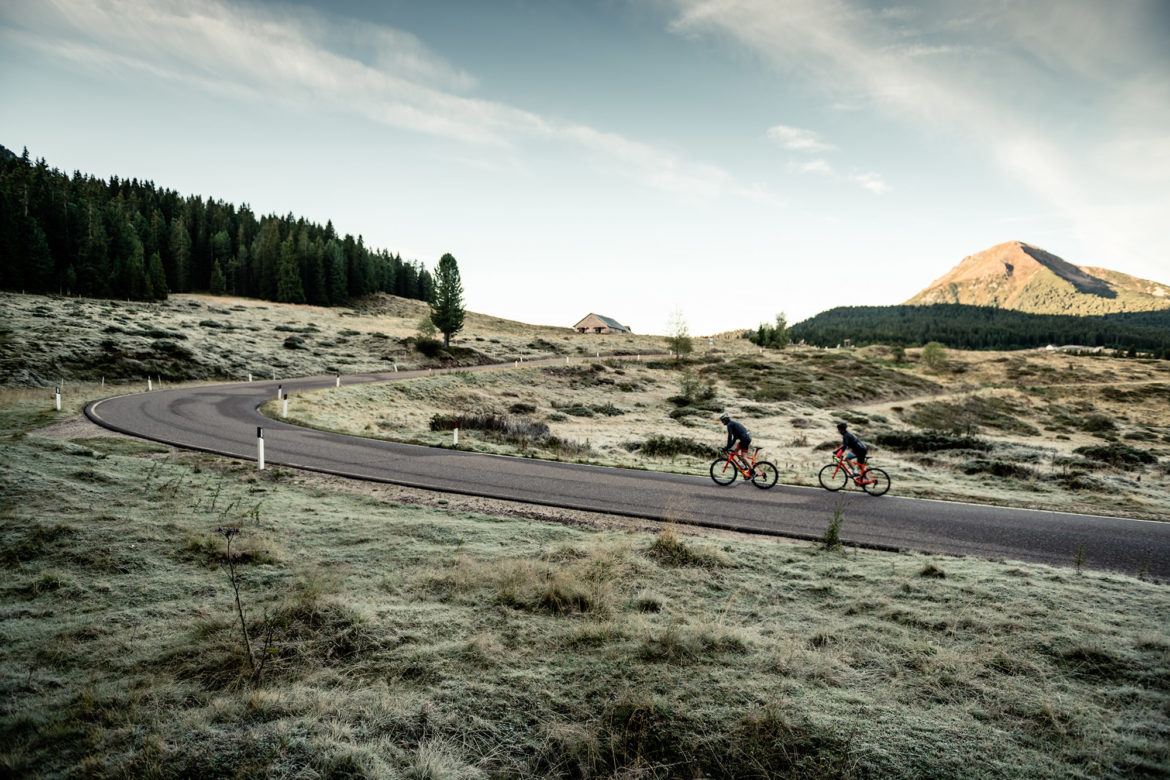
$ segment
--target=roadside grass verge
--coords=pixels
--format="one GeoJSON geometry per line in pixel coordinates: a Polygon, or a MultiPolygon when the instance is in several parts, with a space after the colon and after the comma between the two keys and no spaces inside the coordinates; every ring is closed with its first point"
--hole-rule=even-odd
{"type": "Polygon", "coordinates": [[[685,536],[671,523],[659,534],[609,531],[393,503],[330,490],[296,473],[217,458],[45,440],[22,428],[0,450],[0,769],[10,776],[291,776],[807,777],[1158,776],[1170,772],[1170,627],[1166,586],[1119,575],[970,559],[870,552],[821,552],[813,546],[733,536],[685,536]],[[272,658],[258,682],[251,682],[220,532],[237,526],[242,614],[253,637],[272,624],[272,658]]]}
{"type": "MultiPolygon", "coordinates": [[[[896,495],[1163,520],[1170,497],[1170,477],[1163,465],[1170,457],[1170,427],[1156,406],[1163,396],[1159,376],[1170,374],[1170,363],[1133,366],[1122,360],[1079,360],[1097,372],[1092,379],[1117,379],[1121,370],[1135,383],[1109,394],[1115,401],[1088,400],[1080,384],[1007,389],[993,384],[1026,371],[1065,378],[1076,371],[1012,358],[958,354],[964,370],[924,380],[913,366],[895,368],[872,356],[876,349],[832,351],[797,348],[762,354],[710,353],[689,364],[621,358],[485,373],[458,372],[372,386],[340,387],[292,397],[288,420],[317,429],[433,446],[453,447],[452,426],[461,419],[459,448],[472,451],[705,476],[726,435],[716,410],[726,409],[747,425],[763,459],[776,464],[782,484],[811,485],[839,440],[834,423],[846,420],[870,446],[873,462],[891,474],[896,495]],[[762,386],[784,382],[793,392],[787,401],[762,386]]],[[[279,405],[268,401],[261,411],[278,417],[279,405]]]]}

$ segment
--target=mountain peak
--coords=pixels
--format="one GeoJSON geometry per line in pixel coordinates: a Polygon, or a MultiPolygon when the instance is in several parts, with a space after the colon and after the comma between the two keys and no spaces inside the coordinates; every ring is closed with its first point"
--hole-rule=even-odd
{"type": "Polygon", "coordinates": [[[1109,270],[1076,266],[1043,249],[1021,241],[1009,241],[966,257],[951,270],[906,302],[910,305],[954,303],[1002,308],[1037,313],[1085,315],[1170,308],[1170,287],[1109,270]]]}

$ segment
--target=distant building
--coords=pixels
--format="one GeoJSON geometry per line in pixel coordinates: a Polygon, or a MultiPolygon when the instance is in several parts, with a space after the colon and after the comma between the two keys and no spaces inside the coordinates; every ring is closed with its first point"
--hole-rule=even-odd
{"type": "Polygon", "coordinates": [[[630,328],[621,324],[612,318],[601,315],[590,313],[573,327],[578,333],[615,334],[628,334],[633,332],[630,328]]]}
{"type": "Polygon", "coordinates": [[[1077,345],[1068,345],[1058,346],[1051,344],[1044,348],[1047,352],[1075,353],[1085,353],[1098,354],[1103,353],[1105,348],[1100,346],[1093,347],[1077,345]]]}

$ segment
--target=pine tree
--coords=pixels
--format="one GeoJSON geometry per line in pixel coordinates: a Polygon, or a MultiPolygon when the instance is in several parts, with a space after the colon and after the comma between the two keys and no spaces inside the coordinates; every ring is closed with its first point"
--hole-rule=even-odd
{"type": "Polygon", "coordinates": [[[226,280],[221,268],[219,259],[213,261],[209,286],[210,294],[218,296],[224,294],[226,289],[226,280]]]}
{"type": "Polygon", "coordinates": [[[295,243],[291,234],[281,246],[277,287],[276,300],[280,302],[295,303],[305,303],[305,297],[295,243]]]}
{"type": "Polygon", "coordinates": [[[451,336],[460,331],[464,323],[465,311],[463,305],[463,291],[456,259],[448,253],[442,256],[434,272],[434,288],[430,299],[431,319],[434,324],[444,335],[444,347],[449,348],[451,336]]]}
{"type": "Polygon", "coordinates": [[[168,280],[168,287],[178,293],[189,291],[191,263],[191,250],[192,246],[189,232],[182,218],[177,218],[172,221],[169,243],[171,254],[171,275],[168,280]]]}
{"type": "Polygon", "coordinates": [[[348,293],[347,288],[345,259],[341,247],[334,238],[330,238],[325,245],[324,254],[325,272],[328,291],[328,300],[331,305],[341,304],[347,297],[348,293]]]}
{"type": "Polygon", "coordinates": [[[160,300],[165,300],[169,293],[165,270],[160,254],[156,252],[151,255],[148,265],[148,276],[150,284],[150,294],[153,299],[160,300]]]}

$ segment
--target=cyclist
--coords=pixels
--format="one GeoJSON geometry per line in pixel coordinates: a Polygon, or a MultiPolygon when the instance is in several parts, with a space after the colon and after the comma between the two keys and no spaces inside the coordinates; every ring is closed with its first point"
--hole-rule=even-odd
{"type": "Polygon", "coordinates": [[[842,436],[842,445],[835,451],[835,455],[839,457],[848,449],[847,459],[856,459],[860,472],[859,476],[864,480],[867,469],[866,462],[868,449],[857,436],[847,430],[849,426],[844,422],[839,422],[836,427],[838,431],[842,436]]]}
{"type": "Polygon", "coordinates": [[[751,437],[744,426],[740,423],[731,419],[730,415],[725,411],[720,416],[720,422],[726,426],[728,435],[727,442],[723,450],[732,454],[740,463],[745,471],[749,469],[746,457],[747,449],[751,442],[751,437]]]}

